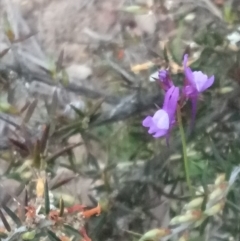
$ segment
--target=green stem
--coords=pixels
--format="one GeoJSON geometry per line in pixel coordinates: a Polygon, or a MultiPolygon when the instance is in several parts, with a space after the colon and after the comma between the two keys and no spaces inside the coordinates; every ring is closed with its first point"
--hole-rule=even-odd
{"type": "Polygon", "coordinates": [[[184,165],[186,180],[189,190],[191,194],[192,195],[193,195],[190,177],[189,170],[189,165],[187,157],[187,149],[185,135],[182,121],[181,110],[180,106],[178,104],[177,111],[177,115],[178,123],[180,131],[182,145],[183,155],[184,165]]]}

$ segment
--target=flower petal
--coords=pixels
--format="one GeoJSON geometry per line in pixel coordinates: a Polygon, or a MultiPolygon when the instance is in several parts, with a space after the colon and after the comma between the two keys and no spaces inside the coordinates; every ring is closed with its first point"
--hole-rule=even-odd
{"type": "Polygon", "coordinates": [[[187,96],[185,97],[190,98],[191,96],[195,96],[197,93],[196,89],[194,89],[196,88],[190,85],[185,85],[187,86],[184,86],[182,91],[183,91],[184,96],[187,96]]]}
{"type": "Polygon", "coordinates": [[[204,74],[200,71],[194,71],[193,73],[195,86],[197,90],[199,93],[205,90],[203,88],[204,86],[208,81],[208,76],[204,74]]]}
{"type": "Polygon", "coordinates": [[[165,70],[160,70],[159,73],[159,78],[160,80],[164,80],[167,76],[167,71],[165,70]]]}
{"type": "Polygon", "coordinates": [[[153,134],[157,132],[159,130],[157,126],[153,123],[150,127],[148,131],[149,134],[153,134]]]}
{"type": "Polygon", "coordinates": [[[161,83],[162,88],[166,91],[173,86],[173,83],[171,79],[168,71],[166,70],[160,70],[159,73],[159,79],[161,83]]]}
{"type": "Polygon", "coordinates": [[[188,68],[184,68],[185,76],[189,84],[193,85],[194,86],[195,86],[194,77],[193,73],[191,69],[192,68],[186,67],[188,68]]]}
{"type": "Polygon", "coordinates": [[[179,97],[179,88],[174,86],[173,86],[166,92],[163,106],[163,110],[164,110],[168,113],[170,121],[170,124],[174,119],[174,118],[176,111],[178,101],[179,97]]]}
{"type": "Polygon", "coordinates": [[[153,124],[152,117],[151,116],[147,116],[142,122],[142,125],[145,127],[149,127],[153,124]]]}
{"type": "Polygon", "coordinates": [[[158,130],[153,136],[154,138],[158,138],[164,136],[168,133],[168,130],[158,130]]]}
{"type": "Polygon", "coordinates": [[[188,56],[188,54],[185,54],[183,60],[183,64],[184,68],[187,68],[188,56]]]}
{"type": "Polygon", "coordinates": [[[205,83],[203,87],[202,86],[202,91],[204,91],[210,87],[211,87],[214,82],[215,77],[213,76],[211,76],[205,83]]]}
{"type": "Polygon", "coordinates": [[[153,119],[154,124],[156,125],[158,129],[163,130],[168,130],[170,125],[169,115],[168,114],[165,110],[161,109],[162,110],[159,110],[154,114],[153,119]]]}

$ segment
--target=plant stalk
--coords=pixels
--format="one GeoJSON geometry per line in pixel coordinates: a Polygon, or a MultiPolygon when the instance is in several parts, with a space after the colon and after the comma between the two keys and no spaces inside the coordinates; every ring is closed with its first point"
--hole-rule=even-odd
{"type": "Polygon", "coordinates": [[[182,146],[183,155],[184,165],[185,175],[187,184],[190,192],[193,197],[193,192],[191,184],[191,182],[189,170],[189,165],[187,157],[187,151],[186,140],[183,125],[182,120],[181,109],[179,105],[178,104],[177,111],[177,118],[180,131],[182,146]]]}

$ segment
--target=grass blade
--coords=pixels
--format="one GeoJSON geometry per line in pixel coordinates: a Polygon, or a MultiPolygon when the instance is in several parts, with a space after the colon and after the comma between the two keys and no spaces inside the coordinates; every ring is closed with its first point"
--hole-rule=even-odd
{"type": "Polygon", "coordinates": [[[19,227],[23,224],[22,223],[21,221],[15,213],[16,212],[14,212],[6,206],[5,205],[3,206],[2,207],[6,213],[10,216],[12,220],[16,223],[17,227],[19,227]]]}
{"type": "Polygon", "coordinates": [[[4,225],[4,226],[8,232],[11,232],[11,228],[8,222],[1,209],[0,210],[0,217],[4,225]]]}
{"type": "Polygon", "coordinates": [[[50,211],[50,207],[49,192],[48,183],[46,179],[45,181],[44,193],[45,201],[45,214],[48,215],[50,211]]]}

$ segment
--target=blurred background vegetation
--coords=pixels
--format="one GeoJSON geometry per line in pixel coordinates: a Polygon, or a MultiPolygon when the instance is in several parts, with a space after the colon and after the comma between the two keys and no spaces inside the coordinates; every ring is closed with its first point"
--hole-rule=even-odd
{"type": "MultiPolygon", "coordinates": [[[[0,178],[1,205],[15,206],[11,197],[18,196],[22,198],[24,187],[37,178],[38,172],[34,168],[41,168],[47,172],[49,188],[53,194],[57,204],[61,196],[67,206],[79,203],[93,208],[99,202],[102,207],[102,214],[87,221],[87,231],[92,240],[130,240],[138,240],[140,235],[153,228],[166,227],[173,216],[179,214],[181,208],[190,198],[186,187],[179,130],[175,128],[170,139],[170,146],[167,147],[164,139],[153,139],[141,125],[143,118],[152,113],[162,104],[162,93],[155,78],[159,69],[169,68],[176,84],[181,85],[182,77],[182,55],[188,52],[193,70],[200,70],[210,75],[215,75],[215,84],[199,100],[195,130],[190,134],[189,129],[191,107],[186,105],[183,110],[184,127],[187,135],[187,148],[192,182],[195,187],[212,183],[218,173],[230,173],[233,167],[240,164],[240,97],[240,2],[231,0],[140,0],[106,0],[102,1],[90,0],[52,1],[42,0],[0,0],[0,29],[0,150],[1,161],[0,178]]],[[[239,196],[240,190],[238,181],[229,194],[227,203],[223,213],[209,222],[210,227],[204,235],[193,240],[239,240],[240,216],[239,196]]]]}

